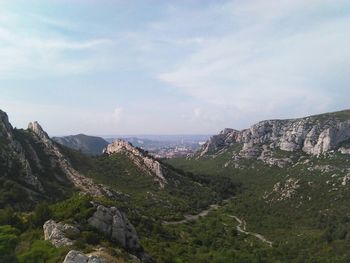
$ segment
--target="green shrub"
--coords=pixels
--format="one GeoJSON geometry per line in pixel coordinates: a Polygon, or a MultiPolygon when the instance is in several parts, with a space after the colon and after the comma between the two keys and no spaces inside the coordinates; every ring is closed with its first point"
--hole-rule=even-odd
{"type": "Polygon", "coordinates": [[[2,225],[4,226],[0,226],[0,262],[15,262],[14,251],[17,245],[19,240],[18,236],[19,234],[19,230],[11,226],[7,225],[2,225]]]}
{"type": "Polygon", "coordinates": [[[39,240],[33,242],[30,248],[30,250],[18,256],[18,261],[21,263],[47,263],[62,262],[66,253],[67,253],[67,248],[59,248],[61,249],[56,248],[47,241],[39,240]]]}

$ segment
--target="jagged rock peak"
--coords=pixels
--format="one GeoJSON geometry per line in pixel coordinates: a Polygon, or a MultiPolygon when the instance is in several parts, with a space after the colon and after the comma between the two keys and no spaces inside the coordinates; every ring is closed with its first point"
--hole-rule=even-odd
{"type": "Polygon", "coordinates": [[[0,135],[2,135],[7,137],[11,136],[13,127],[12,126],[9,121],[7,113],[1,110],[0,111],[0,135]]]}
{"type": "Polygon", "coordinates": [[[137,166],[144,171],[155,175],[155,179],[159,184],[162,189],[167,182],[166,178],[164,176],[163,168],[160,162],[155,159],[147,154],[147,153],[140,149],[135,147],[130,143],[120,139],[117,139],[106,147],[104,151],[105,154],[109,154],[120,153],[127,155],[134,163],[137,166]]]}
{"type": "Polygon", "coordinates": [[[141,154],[140,150],[139,150],[130,143],[121,139],[116,139],[116,140],[111,143],[112,144],[107,145],[106,150],[105,148],[104,153],[110,154],[115,153],[121,152],[126,150],[127,151],[134,152],[138,152],[141,154]]]}
{"type": "Polygon", "coordinates": [[[44,131],[40,124],[36,121],[32,122],[31,121],[28,125],[28,129],[30,130],[40,138],[43,139],[48,140],[49,138],[48,134],[44,131]]]}

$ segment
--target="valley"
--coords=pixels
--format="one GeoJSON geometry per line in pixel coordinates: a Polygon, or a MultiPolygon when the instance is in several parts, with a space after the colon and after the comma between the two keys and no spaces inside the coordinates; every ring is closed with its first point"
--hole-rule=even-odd
{"type": "MultiPolygon", "coordinates": [[[[350,215],[346,212],[349,208],[350,159],[348,154],[350,134],[349,129],[350,118],[349,110],[295,120],[265,121],[240,132],[229,128],[212,137],[193,155],[179,158],[157,159],[141,148],[134,147],[131,143],[118,139],[107,145],[100,155],[86,154],[73,147],[69,148],[52,140],[37,122],[30,123],[27,130],[13,129],[5,112],[1,112],[1,137],[0,240],[1,262],[76,262],[74,258],[82,257],[100,262],[155,262],[349,262],[350,215]]],[[[89,137],[84,137],[84,145],[89,145],[89,137]]]]}

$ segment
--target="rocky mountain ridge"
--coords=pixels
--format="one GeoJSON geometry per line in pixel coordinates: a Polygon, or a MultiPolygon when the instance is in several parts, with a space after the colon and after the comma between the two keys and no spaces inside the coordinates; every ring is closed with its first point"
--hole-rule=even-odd
{"type": "Polygon", "coordinates": [[[74,186],[86,193],[88,193],[94,196],[107,196],[112,197],[113,193],[105,186],[97,184],[91,179],[81,174],[73,168],[69,162],[61,152],[59,148],[55,144],[49,137],[47,133],[43,130],[39,123],[35,121],[28,124],[28,130],[32,131],[35,135],[38,141],[42,142],[45,146],[46,153],[51,157],[51,162],[56,166],[60,167],[69,180],[74,184],[74,186]]]}
{"type": "Polygon", "coordinates": [[[240,131],[228,128],[223,130],[217,135],[211,137],[201,148],[197,153],[195,157],[200,157],[219,154],[229,147],[236,145],[238,150],[236,157],[247,158],[258,158],[270,164],[275,164],[290,163],[289,159],[279,160],[275,160],[270,156],[271,151],[278,150],[289,152],[293,152],[300,151],[309,155],[318,156],[338,149],[344,153],[349,152],[349,147],[347,143],[350,139],[350,110],[343,111],[312,116],[304,118],[285,120],[266,120],[253,125],[249,128],[240,131]]]}
{"type": "Polygon", "coordinates": [[[105,148],[104,153],[110,155],[110,154],[119,153],[125,154],[127,156],[142,170],[149,174],[150,176],[154,176],[154,180],[159,183],[160,188],[164,188],[167,181],[164,175],[164,169],[161,163],[149,155],[141,149],[135,147],[130,143],[120,139],[117,139],[105,148]]]}

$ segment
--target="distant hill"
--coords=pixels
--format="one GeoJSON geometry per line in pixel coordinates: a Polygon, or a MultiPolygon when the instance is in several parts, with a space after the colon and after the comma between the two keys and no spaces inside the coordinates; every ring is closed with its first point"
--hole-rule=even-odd
{"type": "Polygon", "coordinates": [[[90,136],[82,134],[77,134],[79,135],[74,135],[62,137],[53,137],[52,139],[58,143],[72,149],[81,151],[84,153],[92,155],[98,155],[102,154],[103,149],[108,145],[107,141],[100,137],[90,136]]]}

